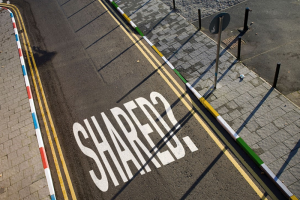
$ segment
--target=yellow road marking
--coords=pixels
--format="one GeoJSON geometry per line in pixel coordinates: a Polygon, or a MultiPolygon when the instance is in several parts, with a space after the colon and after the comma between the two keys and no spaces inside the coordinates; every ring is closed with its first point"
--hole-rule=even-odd
{"type": "Polygon", "coordinates": [[[30,69],[38,101],[46,131],[48,137],[49,143],[58,175],[59,180],[64,198],[64,199],[68,199],[63,181],[58,163],[52,140],[50,134],[47,121],[46,120],[43,107],[41,102],[40,97],[37,86],[29,55],[28,56],[27,45],[29,50],[32,61],[36,74],[44,104],[50,124],[53,133],[57,148],[61,161],[64,171],[68,184],[71,193],[72,199],[76,200],[77,199],[75,194],[69,174],[67,169],[61,149],[57,136],[56,132],[48,106],[45,96],[41,81],[39,75],[36,65],[35,61],[30,44],[25,26],[21,15],[17,7],[13,5],[9,4],[0,4],[1,5],[7,7],[12,8],[17,15],[18,24],[22,25],[26,39],[25,41],[24,36],[22,33],[22,38],[24,43],[25,51],[27,56],[30,69]],[[21,19],[21,24],[20,22],[21,19]]]}
{"type": "MultiPolygon", "coordinates": [[[[251,168],[238,153],[213,124],[205,115],[200,109],[191,99],[189,96],[173,77],[169,73],[164,67],[161,62],[156,59],[156,58],[149,50],[131,30],[126,24],[122,24],[121,28],[129,38],[137,47],[154,68],[155,68],[164,80],[188,109],[207,132],[221,150],[225,148],[225,147],[219,140],[212,132],[206,124],[199,116],[199,115],[194,112],[192,108],[183,98],[180,94],[169,81],[162,72],[153,62],[144,51],[140,46],[141,45],[147,52],[156,62],[172,81],[180,90],[192,104],[197,110],[199,112],[204,116],[209,123],[214,129],[226,144],[237,157],[264,188],[273,199],[278,199],[267,186],[263,182],[251,168]],[[125,26],[131,33],[131,35],[127,32],[123,26],[125,26]],[[135,37],[136,40],[133,39],[132,36],[135,37]]],[[[264,195],[244,170],[240,166],[228,151],[223,152],[249,184],[261,199],[268,199],[264,195]]],[[[108,10],[107,6],[103,4],[100,0],[98,0],[101,5],[105,8],[118,25],[121,25],[111,12],[114,12],[119,20],[122,21],[115,12],[114,10],[110,11],[108,10]]]]}

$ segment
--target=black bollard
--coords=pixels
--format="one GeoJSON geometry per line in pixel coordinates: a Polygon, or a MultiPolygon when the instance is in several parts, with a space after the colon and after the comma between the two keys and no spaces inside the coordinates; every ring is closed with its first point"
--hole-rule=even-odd
{"type": "Polygon", "coordinates": [[[244,32],[248,30],[248,25],[247,25],[248,23],[248,19],[249,11],[252,11],[247,7],[245,10],[244,26],[243,32],[244,30],[244,32]]]}
{"type": "Polygon", "coordinates": [[[198,9],[198,13],[199,25],[199,30],[201,30],[201,11],[202,10],[198,9]]]}
{"type": "Polygon", "coordinates": [[[175,4],[175,0],[173,0],[173,10],[176,10],[175,4]]]}
{"type": "Polygon", "coordinates": [[[271,87],[276,88],[278,77],[281,64],[282,63],[277,63],[277,65],[274,79],[273,86],[271,87]]]}
{"type": "Polygon", "coordinates": [[[241,59],[240,54],[241,56],[241,36],[239,36],[238,39],[238,49],[237,60],[240,60],[241,59]]]}

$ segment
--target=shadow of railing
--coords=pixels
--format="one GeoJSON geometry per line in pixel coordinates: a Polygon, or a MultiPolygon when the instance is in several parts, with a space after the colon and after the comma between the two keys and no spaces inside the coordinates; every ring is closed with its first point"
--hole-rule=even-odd
{"type": "Polygon", "coordinates": [[[69,0],[64,3],[59,6],[63,6],[72,0],[69,0]]]}
{"type": "Polygon", "coordinates": [[[113,29],[109,31],[109,32],[102,36],[94,42],[84,49],[88,50],[86,49],[88,49],[95,44],[108,35],[119,27],[119,25],[117,26],[113,29]]]}
{"type": "Polygon", "coordinates": [[[169,60],[173,57],[187,44],[199,31],[200,30],[196,30],[182,45],[170,56],[168,57],[168,61],[169,60]]]}
{"type": "Polygon", "coordinates": [[[170,11],[170,12],[155,24],[145,35],[147,35],[153,30],[164,20],[174,11],[170,11]]]}
{"type": "Polygon", "coordinates": [[[274,89],[273,86],[266,94],[259,103],[249,115],[246,119],[238,129],[236,132],[236,134],[239,134],[245,126],[250,120],[259,109],[262,105],[267,99],[274,89]]]}
{"type": "Polygon", "coordinates": [[[276,175],[279,179],[280,175],[284,172],[284,170],[287,166],[291,160],[296,154],[297,153],[300,146],[300,140],[298,140],[298,141],[294,147],[289,154],[289,155],[285,162],[280,169],[276,175]]]}
{"type": "Polygon", "coordinates": [[[131,89],[123,96],[117,101],[117,103],[121,103],[119,102],[121,101],[136,89],[141,85],[147,80],[155,74],[161,67],[160,65],[160,67],[152,72],[145,78],[134,87],[131,89]]]}
{"type": "Polygon", "coordinates": [[[106,67],[115,60],[127,51],[134,46],[135,46],[135,44],[139,42],[139,40],[137,41],[136,42],[132,44],[120,53],[107,63],[101,67],[101,68],[97,70],[99,72],[106,67]]]}
{"type": "Polygon", "coordinates": [[[76,33],[84,28],[97,19],[106,13],[108,12],[106,11],[102,13],[92,20],[80,28],[75,31],[75,33],[76,33]]]}
{"type": "Polygon", "coordinates": [[[91,2],[85,6],[74,13],[68,17],[66,18],[68,19],[78,13],[82,10],[84,9],[93,3],[97,1],[98,0],[95,0],[91,2]]]}
{"type": "Polygon", "coordinates": [[[151,1],[153,0],[149,0],[141,6],[132,13],[129,15],[129,17],[136,13],[136,12],[145,6],[151,1]]]}
{"type": "Polygon", "coordinates": [[[211,163],[199,177],[193,184],[180,199],[183,200],[187,198],[188,196],[195,188],[205,176],[217,162],[221,157],[224,153],[225,150],[226,152],[226,149],[223,149],[223,151],[221,151],[211,163]]]}
{"type": "Polygon", "coordinates": [[[124,186],[112,197],[112,199],[116,199],[127,187],[140,173],[141,171],[145,169],[145,168],[150,162],[165,145],[167,145],[167,142],[169,142],[181,129],[188,121],[191,117],[189,117],[190,115],[193,116],[189,111],[182,119],[178,121],[178,124],[182,125],[180,126],[182,127],[178,129],[174,128],[178,125],[173,126],[173,127],[162,139],[159,143],[160,144],[156,144],[153,149],[157,148],[157,151],[153,153],[153,154],[139,170],[135,173],[131,179],[126,182],[124,186]],[[172,135],[169,133],[173,132],[173,134],[172,135]],[[165,142],[164,140],[168,139],[165,142]],[[161,142],[162,140],[163,142],[163,143],[161,142]]]}

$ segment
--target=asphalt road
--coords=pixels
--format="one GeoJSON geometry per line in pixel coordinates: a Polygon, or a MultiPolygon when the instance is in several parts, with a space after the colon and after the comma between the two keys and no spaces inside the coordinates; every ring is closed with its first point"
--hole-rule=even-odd
{"type": "MultiPolygon", "coordinates": [[[[185,88],[179,79],[170,77],[162,68],[155,70],[155,60],[160,58],[144,52],[127,35],[130,31],[121,27],[98,1],[82,0],[55,1],[43,0],[31,0],[33,1],[12,2],[20,7],[26,24],[37,64],[63,153],[77,199],[209,199],[259,199],[258,193],[270,197],[267,191],[271,190],[277,198],[282,199],[282,195],[266,177],[257,169],[249,158],[238,147],[234,146],[243,158],[241,162],[231,155],[229,148],[232,144],[227,142],[228,136],[222,141],[229,145],[224,147],[214,132],[221,128],[212,124],[217,124],[212,117],[206,117],[207,111],[198,104],[203,111],[200,111],[186,99],[186,94],[179,91],[180,87],[185,88]],[[257,180],[263,180],[258,183],[250,173],[254,173],[257,180]],[[205,123],[211,120],[210,127],[205,123]],[[249,184],[253,182],[255,186],[249,184]]],[[[64,199],[64,194],[53,161],[49,143],[41,125],[55,188],[57,199],[64,199]]],[[[66,181],[66,176],[63,172],[63,180],[66,187],[66,195],[71,199],[71,190],[66,181]]]]}
{"type": "MultiPolygon", "coordinates": [[[[299,33],[300,29],[299,23],[300,19],[299,8],[300,10],[300,4],[299,0],[288,0],[284,1],[278,0],[267,0],[263,1],[257,0],[252,0],[250,1],[246,1],[227,9],[220,11],[230,13],[230,22],[227,28],[222,33],[222,41],[232,37],[237,37],[243,29],[245,12],[245,8],[248,7],[252,10],[249,14],[248,21],[249,30],[244,34],[242,36],[242,40],[246,43],[242,43],[241,60],[247,67],[255,72],[272,85],[274,80],[275,72],[277,63],[281,63],[281,67],[277,84],[277,89],[285,95],[300,90],[300,72],[299,68],[300,54],[300,37],[299,33]]],[[[208,28],[211,21],[218,13],[202,19],[202,30],[216,41],[218,34],[214,35],[210,33],[208,28]]],[[[233,55],[237,56],[237,48],[229,49],[233,55]]],[[[198,27],[198,21],[193,24],[198,27]]]]}

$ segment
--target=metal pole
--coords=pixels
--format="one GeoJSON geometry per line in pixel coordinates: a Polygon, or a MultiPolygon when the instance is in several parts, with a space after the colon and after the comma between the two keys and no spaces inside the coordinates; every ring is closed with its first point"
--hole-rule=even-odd
{"type": "Polygon", "coordinates": [[[248,17],[250,9],[247,7],[245,10],[244,26],[243,32],[244,30],[244,32],[248,30],[248,24],[247,26],[248,22],[248,17]]]}
{"type": "Polygon", "coordinates": [[[238,39],[238,49],[237,60],[238,60],[242,59],[240,58],[241,50],[241,36],[239,36],[238,39]]]}
{"type": "Polygon", "coordinates": [[[221,34],[222,30],[223,16],[221,17],[219,17],[219,26],[218,41],[217,51],[216,60],[215,76],[214,90],[215,88],[216,90],[217,80],[218,69],[219,57],[220,50],[221,34]]]}
{"type": "Polygon", "coordinates": [[[278,77],[281,64],[282,63],[277,63],[277,65],[274,79],[273,86],[271,87],[276,88],[278,77]]]}
{"type": "Polygon", "coordinates": [[[173,0],[173,10],[176,10],[175,4],[175,0],[173,0]]]}
{"type": "Polygon", "coordinates": [[[202,10],[198,9],[198,13],[199,25],[199,30],[201,30],[201,11],[202,10]]]}

